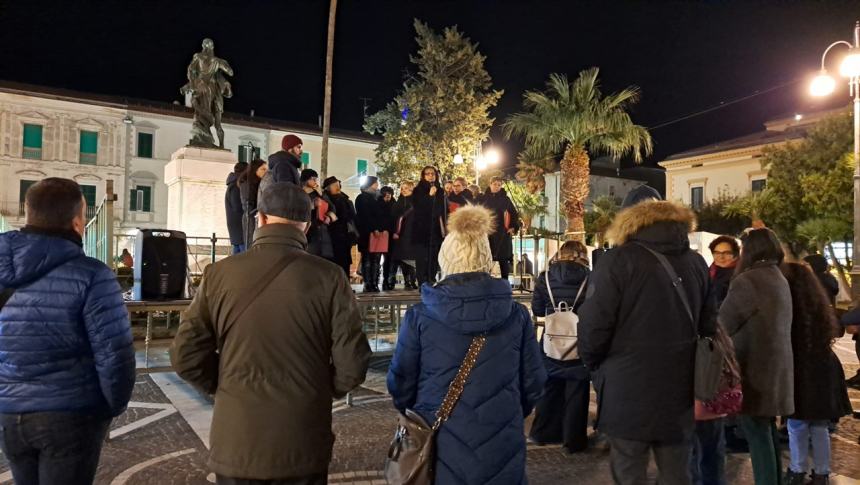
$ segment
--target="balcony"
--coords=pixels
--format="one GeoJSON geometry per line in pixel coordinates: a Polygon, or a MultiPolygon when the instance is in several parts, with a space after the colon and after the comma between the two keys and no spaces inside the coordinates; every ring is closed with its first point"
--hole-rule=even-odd
{"type": "Polygon", "coordinates": [[[35,148],[23,146],[22,158],[27,159],[38,160],[42,160],[42,148],[35,148]]]}
{"type": "MultiPolygon", "coordinates": [[[[95,215],[98,208],[97,206],[88,204],[86,210],[85,216],[87,221],[91,220],[95,215]]],[[[25,202],[19,202],[17,216],[19,218],[25,218],[25,202]]]]}
{"type": "Polygon", "coordinates": [[[79,160],[80,164],[91,165],[97,165],[97,153],[87,153],[81,152],[79,160]]]}

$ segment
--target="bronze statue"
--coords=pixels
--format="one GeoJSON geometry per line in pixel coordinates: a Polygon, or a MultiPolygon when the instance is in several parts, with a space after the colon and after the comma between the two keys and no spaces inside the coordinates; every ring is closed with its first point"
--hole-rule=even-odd
{"type": "Polygon", "coordinates": [[[233,71],[228,62],[214,55],[214,42],[208,38],[203,40],[201,52],[195,53],[187,69],[188,83],[181,88],[180,92],[185,95],[189,92],[192,96],[192,105],[194,112],[192,131],[192,139],[188,142],[190,146],[209,148],[224,148],[224,131],[221,125],[221,118],[224,108],[224,98],[232,97],[231,85],[224,75],[233,76],[233,71]],[[211,132],[213,124],[216,130],[218,138],[217,146],[211,132]]]}

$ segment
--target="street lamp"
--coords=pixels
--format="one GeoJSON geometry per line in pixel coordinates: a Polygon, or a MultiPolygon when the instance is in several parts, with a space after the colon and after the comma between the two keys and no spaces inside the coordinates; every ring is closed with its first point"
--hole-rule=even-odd
{"type": "Polygon", "coordinates": [[[490,148],[482,153],[477,155],[475,161],[476,183],[474,184],[479,185],[480,172],[486,169],[490,165],[494,165],[498,163],[500,159],[500,153],[494,148],[490,148]]]}
{"type": "Polygon", "coordinates": [[[860,21],[857,21],[854,30],[853,43],[846,41],[837,41],[828,46],[822,56],[820,71],[810,85],[810,91],[813,96],[827,96],[835,90],[835,80],[827,74],[825,66],[825,59],[829,51],[835,46],[845,44],[850,50],[840,65],[840,75],[849,79],[850,94],[853,98],[854,140],[854,160],[855,170],[853,180],[854,191],[853,250],[851,275],[852,285],[852,300],[856,303],[860,301],[860,21]]]}

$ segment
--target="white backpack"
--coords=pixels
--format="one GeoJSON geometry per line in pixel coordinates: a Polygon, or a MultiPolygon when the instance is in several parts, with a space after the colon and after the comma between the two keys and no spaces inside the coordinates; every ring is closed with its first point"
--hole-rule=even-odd
{"type": "Polygon", "coordinates": [[[587,283],[587,277],[582,283],[571,306],[563,301],[556,305],[549,282],[549,271],[547,270],[545,275],[547,290],[555,313],[545,316],[545,328],[543,336],[543,346],[545,354],[552,359],[563,361],[571,361],[579,358],[577,347],[577,330],[579,318],[574,309],[587,283]]]}

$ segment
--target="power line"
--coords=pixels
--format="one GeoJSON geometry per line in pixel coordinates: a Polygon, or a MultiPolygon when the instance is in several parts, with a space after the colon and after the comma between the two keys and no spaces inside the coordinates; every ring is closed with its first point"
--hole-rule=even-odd
{"type": "Polygon", "coordinates": [[[764,94],[798,83],[804,78],[800,78],[800,77],[764,90],[758,90],[751,94],[725,102],[721,102],[718,104],[700,111],[696,112],[671,120],[664,122],[648,128],[650,131],[670,125],[726,107],[752,98],[764,94]]]}

